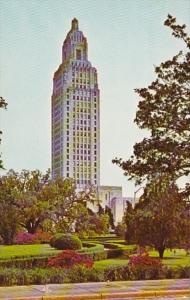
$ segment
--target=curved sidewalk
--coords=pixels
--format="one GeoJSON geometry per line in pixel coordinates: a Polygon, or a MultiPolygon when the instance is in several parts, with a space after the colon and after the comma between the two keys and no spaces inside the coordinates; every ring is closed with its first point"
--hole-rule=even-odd
{"type": "Polygon", "coordinates": [[[93,299],[114,299],[118,298],[120,299],[137,298],[139,297],[147,299],[147,297],[171,296],[186,295],[190,295],[190,279],[172,279],[170,280],[155,280],[139,281],[105,282],[89,283],[67,284],[50,284],[45,286],[41,285],[20,286],[6,287],[0,287],[0,299],[19,300],[46,300],[80,300],[84,299],[88,300],[93,299]]]}

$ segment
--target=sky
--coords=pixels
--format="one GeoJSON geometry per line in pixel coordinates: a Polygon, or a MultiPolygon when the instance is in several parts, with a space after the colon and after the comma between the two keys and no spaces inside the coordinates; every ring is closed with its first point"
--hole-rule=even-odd
{"type": "Polygon", "coordinates": [[[122,186],[124,195],[132,196],[137,187],[124,176],[122,170],[111,162],[114,157],[126,159],[132,154],[133,145],[144,137],[146,133],[138,128],[133,122],[137,108],[139,98],[134,89],[148,86],[155,78],[154,67],[173,56],[185,46],[181,41],[172,37],[170,29],[163,25],[168,13],[176,17],[179,24],[186,24],[190,30],[190,0],[71,0],[0,0],[0,94],[8,101],[8,109],[0,111],[0,127],[3,131],[1,149],[2,157],[6,170],[13,169],[17,171],[24,169],[32,170],[39,169],[44,172],[51,167],[51,99],[53,74],[61,62],[61,50],[64,39],[71,26],[71,21],[75,16],[79,22],[79,28],[87,38],[88,44],[88,57],[93,66],[97,68],[100,93],[100,121],[101,185],[114,185],[122,186]]]}

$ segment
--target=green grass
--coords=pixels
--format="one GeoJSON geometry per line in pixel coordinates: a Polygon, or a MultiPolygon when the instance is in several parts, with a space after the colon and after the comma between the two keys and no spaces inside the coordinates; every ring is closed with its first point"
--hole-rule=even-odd
{"type": "MultiPolygon", "coordinates": [[[[190,256],[188,255],[187,257],[186,252],[184,249],[175,249],[175,253],[174,250],[172,250],[166,249],[164,252],[164,257],[162,261],[163,264],[169,266],[167,267],[172,267],[176,268],[180,266],[186,266],[190,265],[190,256]]],[[[157,251],[153,250],[151,251],[149,251],[149,255],[153,257],[157,257],[159,256],[157,251]]]]}
{"type": "Polygon", "coordinates": [[[60,252],[60,250],[57,250],[51,247],[47,244],[35,244],[33,245],[16,245],[4,246],[0,246],[0,260],[3,259],[20,258],[18,257],[45,256],[52,255],[60,252]]]}
{"type": "Polygon", "coordinates": [[[128,264],[128,260],[126,259],[121,259],[117,258],[115,259],[109,259],[97,261],[94,263],[94,267],[98,270],[107,269],[105,268],[119,266],[124,266],[128,264]]]}
{"type": "MultiPolygon", "coordinates": [[[[57,250],[51,247],[47,244],[36,244],[32,245],[18,245],[4,246],[0,246],[0,260],[19,258],[25,257],[48,256],[54,255],[60,252],[62,250],[57,250]]],[[[186,256],[186,251],[182,249],[178,249],[172,250],[167,249],[164,253],[164,258],[162,261],[165,266],[176,268],[180,266],[186,266],[190,265],[190,256],[186,256]]],[[[108,267],[115,266],[123,266],[128,264],[128,260],[124,255],[113,259],[109,259],[97,261],[95,263],[95,269],[104,269],[108,267]]],[[[135,246],[133,245],[123,245],[124,240],[117,239],[119,240],[110,240],[109,243],[114,244],[120,247],[124,250],[133,250],[135,246]]],[[[158,252],[154,250],[149,251],[150,256],[154,257],[158,257],[158,252]]],[[[95,247],[89,248],[84,247],[81,252],[88,251],[92,250],[95,247]]],[[[93,242],[101,244],[101,242],[97,240],[93,242]]],[[[97,245],[98,247],[101,245],[97,245]]]]}

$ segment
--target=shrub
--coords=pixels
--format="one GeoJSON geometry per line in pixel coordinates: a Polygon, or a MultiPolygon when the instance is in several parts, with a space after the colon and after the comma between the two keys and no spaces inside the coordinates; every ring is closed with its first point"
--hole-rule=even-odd
{"type": "Polygon", "coordinates": [[[68,277],[69,281],[74,283],[83,282],[99,282],[104,281],[104,272],[101,270],[97,270],[93,268],[87,268],[83,265],[77,265],[70,269],[68,273],[68,277]]]}
{"type": "Polygon", "coordinates": [[[19,232],[15,238],[15,243],[18,244],[22,245],[27,244],[32,244],[36,243],[34,241],[34,234],[31,234],[27,232],[19,232]]]}
{"type": "Polygon", "coordinates": [[[40,231],[37,232],[33,234],[26,232],[19,232],[16,237],[15,240],[15,244],[19,244],[22,245],[27,244],[31,244],[48,243],[49,242],[51,238],[51,234],[46,232],[40,231]]]}
{"type": "Polygon", "coordinates": [[[121,223],[119,223],[115,228],[115,233],[117,237],[119,237],[124,238],[125,236],[126,229],[126,225],[121,223]]]}
{"type": "Polygon", "coordinates": [[[105,280],[114,281],[130,280],[130,268],[127,266],[118,266],[116,267],[110,267],[104,270],[104,278],[105,280]]]}
{"type": "Polygon", "coordinates": [[[48,257],[43,257],[38,256],[40,257],[33,257],[23,258],[15,259],[3,260],[1,261],[0,259],[0,267],[5,268],[13,268],[28,269],[36,267],[43,267],[41,268],[47,267],[48,259],[48,257]]]}
{"type": "Polygon", "coordinates": [[[107,258],[115,258],[120,256],[124,254],[124,250],[122,249],[111,249],[107,250],[107,258]]]}
{"type": "Polygon", "coordinates": [[[55,248],[61,250],[77,250],[82,248],[82,244],[80,240],[77,236],[60,234],[55,235],[50,241],[50,245],[55,248]]]}
{"type": "Polygon", "coordinates": [[[85,242],[83,243],[83,247],[87,247],[87,248],[79,250],[78,252],[82,255],[86,255],[87,256],[93,260],[95,261],[100,260],[106,259],[107,257],[107,253],[104,249],[104,247],[103,245],[90,242],[89,243],[85,242]]]}
{"type": "Polygon", "coordinates": [[[35,244],[40,244],[38,243],[42,244],[49,243],[50,240],[52,236],[53,235],[48,232],[40,231],[38,231],[34,234],[33,239],[35,244]]]}
{"type": "Polygon", "coordinates": [[[7,268],[3,269],[0,269],[0,286],[22,285],[40,284],[53,283],[67,283],[68,281],[68,277],[67,270],[62,270],[53,268],[51,269],[42,269],[38,268],[27,270],[18,269],[14,268],[6,269],[7,268]]]}
{"type": "Polygon", "coordinates": [[[78,253],[72,250],[64,250],[63,252],[54,257],[49,259],[48,262],[48,266],[53,267],[57,267],[70,268],[74,266],[75,265],[83,265],[88,268],[90,268],[93,266],[93,262],[91,259],[81,255],[78,253]]]}
{"type": "Polygon", "coordinates": [[[157,279],[160,277],[160,273],[162,269],[162,265],[161,260],[157,258],[153,258],[149,256],[149,254],[145,252],[146,253],[140,253],[139,255],[131,256],[129,262],[129,266],[134,278],[134,279],[138,280],[149,279],[157,279]]]}

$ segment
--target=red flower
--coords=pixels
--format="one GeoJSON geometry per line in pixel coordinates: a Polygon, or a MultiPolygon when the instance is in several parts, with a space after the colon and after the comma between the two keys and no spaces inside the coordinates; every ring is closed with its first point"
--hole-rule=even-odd
{"type": "Polygon", "coordinates": [[[75,265],[83,265],[88,268],[91,268],[93,265],[93,261],[90,259],[83,256],[72,250],[65,250],[62,252],[54,257],[49,259],[48,262],[48,266],[53,267],[57,267],[70,268],[75,265]]]}

